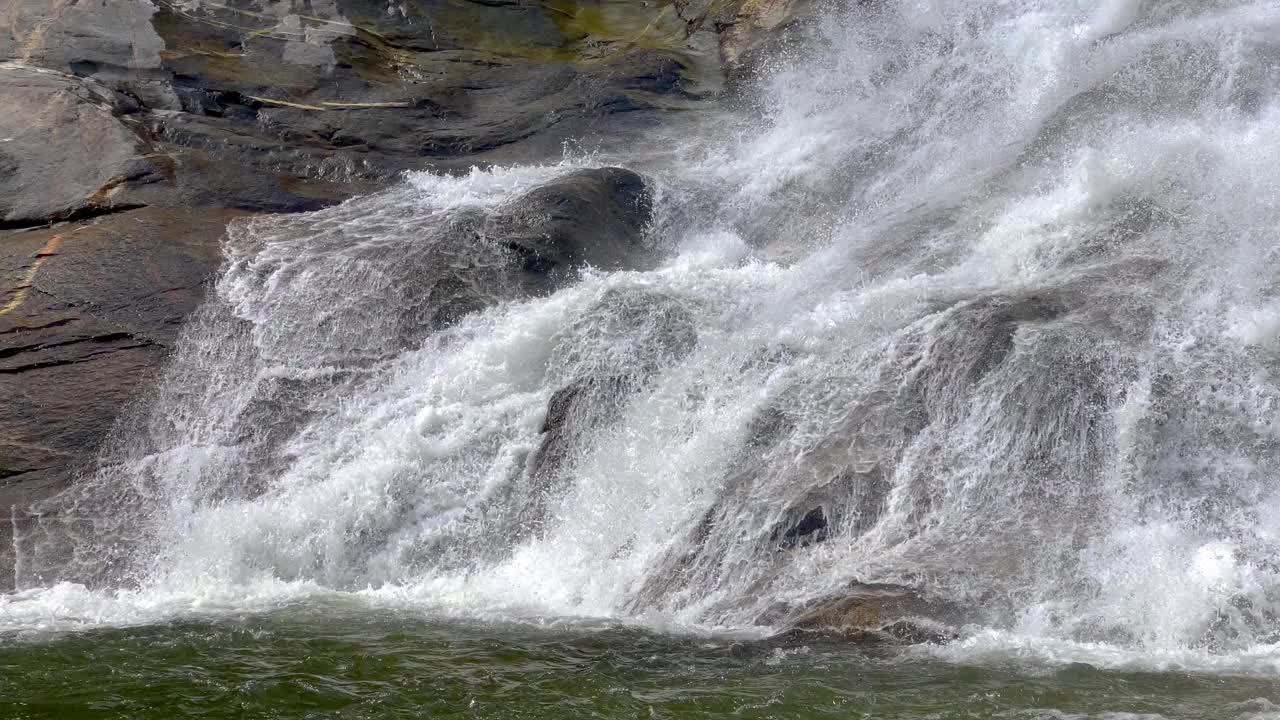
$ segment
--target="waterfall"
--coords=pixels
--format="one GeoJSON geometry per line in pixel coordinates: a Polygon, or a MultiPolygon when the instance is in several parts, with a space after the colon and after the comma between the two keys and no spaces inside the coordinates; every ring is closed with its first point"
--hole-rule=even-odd
{"type": "Polygon", "coordinates": [[[1280,13],[1272,3],[1225,0],[929,0],[856,4],[827,12],[772,61],[743,107],[664,130],[626,156],[567,158],[560,164],[412,175],[393,188],[314,213],[236,220],[228,230],[226,266],[152,396],[123,421],[94,474],[48,508],[48,519],[23,542],[23,591],[0,602],[0,626],[47,623],[53,606],[100,622],[334,592],[465,616],[604,616],[648,623],[740,628],[766,624],[770,609],[836,593],[853,581],[910,584],[967,609],[973,642],[1049,642],[1144,651],[1255,654],[1280,640],[1280,383],[1280,193],[1280,13]],[[647,177],[654,203],[644,242],[664,259],[654,268],[591,270],[549,292],[515,292],[491,223],[517,199],[572,170],[620,164],[647,177]]]}

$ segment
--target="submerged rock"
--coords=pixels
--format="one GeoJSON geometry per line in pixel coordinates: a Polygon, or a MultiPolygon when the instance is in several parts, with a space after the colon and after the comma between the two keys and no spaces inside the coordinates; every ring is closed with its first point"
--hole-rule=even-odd
{"type": "Polygon", "coordinates": [[[541,530],[548,501],[564,492],[572,481],[573,465],[592,440],[593,434],[618,422],[628,401],[663,369],[685,358],[697,345],[697,335],[690,311],[675,298],[659,292],[614,290],[604,294],[600,301],[565,331],[566,341],[560,346],[571,350],[554,354],[550,364],[570,379],[550,397],[538,448],[529,456],[522,476],[517,478],[503,502],[515,510],[518,520],[513,524],[526,533],[541,530]]]}
{"type": "MultiPolygon", "coordinates": [[[[609,167],[574,171],[553,180],[513,200],[490,217],[479,211],[459,211],[417,229],[422,238],[382,270],[398,287],[396,302],[402,326],[400,349],[420,342],[428,334],[452,324],[466,315],[501,302],[542,294],[575,280],[579,271],[589,266],[603,270],[625,270],[649,267],[656,261],[656,254],[643,238],[651,214],[650,193],[643,178],[630,170],[609,167]]],[[[634,323],[622,328],[623,339],[634,323]]]]}
{"type": "Polygon", "coordinates": [[[810,510],[797,522],[783,531],[779,546],[788,549],[824,541],[827,537],[829,524],[824,508],[819,506],[810,510]]]}
{"type": "Polygon", "coordinates": [[[945,644],[959,636],[944,623],[954,621],[959,615],[958,609],[949,603],[927,597],[918,590],[900,585],[856,583],[845,593],[812,602],[798,608],[776,608],[760,619],[768,624],[781,620],[789,629],[785,632],[793,637],[809,634],[836,637],[862,643],[945,644]]]}

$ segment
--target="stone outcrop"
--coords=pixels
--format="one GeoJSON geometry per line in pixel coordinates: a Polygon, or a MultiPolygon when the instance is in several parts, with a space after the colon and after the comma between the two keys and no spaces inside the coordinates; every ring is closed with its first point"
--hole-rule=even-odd
{"type": "Polygon", "coordinates": [[[743,68],[749,64],[771,36],[780,28],[793,19],[802,4],[802,0],[746,0],[736,6],[736,11],[731,22],[720,35],[720,45],[721,55],[725,63],[732,68],[743,68]]]}
{"type": "MultiPolygon", "coordinates": [[[[568,380],[550,397],[538,447],[527,458],[522,476],[516,478],[494,506],[494,514],[499,515],[507,508],[521,508],[521,514],[512,521],[495,524],[495,532],[516,526],[521,534],[540,532],[548,504],[571,486],[573,464],[583,451],[583,440],[591,434],[618,421],[631,397],[661,370],[685,358],[697,345],[696,329],[686,309],[662,292],[612,290],[564,332],[595,336],[598,344],[611,350],[592,357],[555,356],[551,362],[568,380]]],[[[570,347],[581,347],[580,343],[565,343],[570,347]]]]}
{"type": "Polygon", "coordinates": [[[101,217],[84,224],[10,233],[0,237],[0,394],[6,401],[0,404],[0,505],[6,488],[18,481],[52,477],[60,467],[95,445],[135,386],[172,349],[183,319],[203,298],[206,283],[221,261],[217,243],[234,211],[157,210],[146,208],[101,217]]]}
{"type": "Polygon", "coordinates": [[[812,0],[676,0],[674,5],[678,14],[687,22],[690,29],[711,28],[715,30],[721,63],[731,76],[751,72],[774,40],[783,35],[784,30],[810,16],[816,3],[812,0]]]}
{"type": "Polygon", "coordinates": [[[203,174],[208,168],[181,163],[187,150],[252,145],[260,152],[226,158],[251,170],[284,171],[305,181],[338,178],[384,179],[404,169],[487,161],[520,161],[560,154],[564,141],[579,141],[589,147],[651,125],[662,112],[686,107],[717,86],[718,59],[707,56],[708,37],[696,37],[667,5],[635,3],[509,3],[428,1],[394,5],[371,0],[205,2],[201,0],[131,0],[115,3],[75,3],[64,0],[16,0],[0,17],[0,47],[13,63],[83,77],[133,100],[146,118],[145,133],[176,159],[177,173],[203,174]]]}
{"type": "Polygon", "coordinates": [[[98,84],[46,70],[12,65],[0,65],[0,156],[0,227],[16,227],[107,212],[130,205],[126,195],[129,184],[157,177],[136,134],[119,119],[122,104],[113,92],[98,84]]]}
{"type": "Polygon", "coordinates": [[[184,319],[203,298],[206,283],[221,261],[219,242],[227,222],[240,213],[229,210],[184,210],[143,208],[98,217],[84,223],[4,233],[0,237],[0,419],[0,591],[10,582],[11,520],[24,521],[22,509],[56,491],[89,462],[117,416],[171,352],[184,319]]]}

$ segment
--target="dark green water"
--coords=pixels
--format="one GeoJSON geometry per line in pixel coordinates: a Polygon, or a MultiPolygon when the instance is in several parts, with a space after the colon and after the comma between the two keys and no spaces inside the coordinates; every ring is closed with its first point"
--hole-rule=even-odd
{"type": "Polygon", "coordinates": [[[1174,718],[1263,718],[1280,716],[1280,688],[1272,678],[1102,671],[1085,666],[968,666],[833,643],[788,646],[775,642],[665,635],[625,628],[543,627],[436,622],[399,615],[314,609],[284,610],[270,615],[44,636],[0,636],[0,718],[666,718],[1124,718],[1126,713],[1174,718]]]}

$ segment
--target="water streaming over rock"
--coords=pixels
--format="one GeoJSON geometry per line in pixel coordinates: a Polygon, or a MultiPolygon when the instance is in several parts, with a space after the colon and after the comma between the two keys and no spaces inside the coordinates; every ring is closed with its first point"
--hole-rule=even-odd
{"type": "Polygon", "coordinates": [[[268,594],[346,591],[469,614],[602,615],[665,623],[744,627],[768,621],[775,609],[837,592],[852,581],[911,584],[965,608],[972,652],[1001,641],[1273,658],[1280,610],[1280,415],[1280,257],[1280,10],[1273,2],[936,0],[862,3],[829,11],[778,57],[748,107],[618,157],[570,159],[558,166],[491,169],[457,177],[416,174],[399,187],[313,214],[237,221],[229,230],[228,265],[151,401],[122,426],[96,474],[47,509],[48,519],[22,538],[19,599],[0,603],[0,623],[41,623],[54,605],[94,617],[268,594]],[[653,269],[591,271],[549,290],[517,291],[497,226],[518,198],[576,168],[624,164],[649,178],[654,213],[643,243],[664,259],[653,269]],[[47,588],[60,574],[89,584],[47,588]]]}

